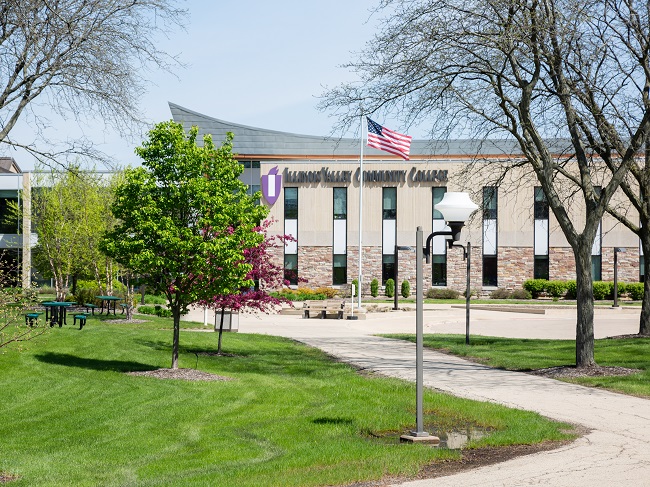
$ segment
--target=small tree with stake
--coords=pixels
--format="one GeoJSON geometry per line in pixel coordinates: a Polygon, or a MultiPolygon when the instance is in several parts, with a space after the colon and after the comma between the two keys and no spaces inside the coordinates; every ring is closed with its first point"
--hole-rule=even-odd
{"type": "Polygon", "coordinates": [[[269,291],[290,284],[284,279],[282,266],[277,262],[273,260],[273,256],[286,242],[294,239],[288,235],[275,235],[269,236],[268,230],[273,220],[266,220],[254,230],[263,236],[263,240],[257,245],[244,250],[244,259],[242,263],[251,267],[246,277],[257,284],[252,288],[244,287],[233,293],[216,295],[199,303],[203,306],[213,308],[215,312],[220,311],[220,322],[217,355],[222,353],[222,340],[225,310],[229,309],[233,311],[250,310],[265,313],[271,313],[284,303],[293,306],[291,301],[283,297],[272,296],[269,291]]]}

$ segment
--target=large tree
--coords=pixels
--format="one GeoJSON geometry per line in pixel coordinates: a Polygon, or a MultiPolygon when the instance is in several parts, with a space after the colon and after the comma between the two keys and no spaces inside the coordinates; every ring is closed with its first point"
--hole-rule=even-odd
{"type": "Polygon", "coordinates": [[[119,222],[101,243],[102,250],[137,275],[156,292],[166,296],[173,318],[172,368],[178,368],[180,317],[190,305],[208,297],[232,294],[253,283],[248,276],[251,266],[245,263],[244,249],[254,248],[262,241],[262,235],[254,230],[267,213],[267,209],[256,204],[255,195],[249,197],[246,186],[237,178],[244,169],[232,155],[232,134],[216,149],[209,135],[204,137],[201,146],[197,145],[198,127],[192,127],[186,135],[181,123],[162,122],[149,132],[149,138],[135,151],[142,159],[142,167],[126,170],[122,182],[116,186],[112,212],[119,222]]]}
{"type": "MultiPolygon", "coordinates": [[[[85,115],[99,119],[123,131],[139,119],[138,104],[146,84],[143,74],[151,67],[169,69],[176,61],[160,50],[156,41],[158,35],[183,19],[183,12],[175,8],[172,0],[5,0],[0,5],[0,143],[23,148],[47,163],[61,161],[61,154],[54,153],[51,145],[41,138],[42,146],[33,140],[17,141],[9,135],[20,119],[28,115],[33,124],[35,137],[50,124],[48,117],[52,111],[68,120],[76,120],[85,115]]],[[[68,142],[62,151],[69,154],[97,155],[88,141],[78,140],[68,142]]]]}
{"type": "Polygon", "coordinates": [[[380,6],[391,10],[380,31],[360,54],[359,60],[347,66],[359,73],[360,82],[345,84],[326,92],[321,107],[339,112],[341,126],[351,125],[361,113],[388,112],[400,114],[407,123],[428,121],[433,137],[507,138],[515,143],[529,167],[534,171],[575,257],[577,289],[576,365],[587,366],[594,364],[593,304],[591,262],[591,248],[602,216],[613,195],[648,138],[650,127],[650,108],[644,95],[650,82],[650,38],[648,2],[634,1],[530,0],[382,0],[380,6]],[[580,191],[568,206],[566,188],[576,184],[580,191]],[[606,164],[613,170],[606,176],[594,166],[606,164]]]}

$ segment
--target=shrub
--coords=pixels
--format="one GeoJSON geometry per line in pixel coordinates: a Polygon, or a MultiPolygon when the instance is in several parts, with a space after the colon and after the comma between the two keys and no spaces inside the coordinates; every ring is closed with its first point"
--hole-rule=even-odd
{"type": "Polygon", "coordinates": [[[636,282],[634,283],[627,283],[626,290],[629,296],[632,300],[639,301],[643,299],[644,295],[644,282],[636,282]]]}
{"type": "Polygon", "coordinates": [[[532,299],[532,296],[530,292],[524,289],[514,289],[510,295],[510,299],[514,299],[527,300],[532,299]]]}
{"type": "Polygon", "coordinates": [[[337,297],[339,294],[339,290],[329,287],[319,287],[315,289],[314,288],[314,293],[320,295],[324,295],[327,299],[331,299],[337,297]]]}
{"type": "Polygon", "coordinates": [[[511,297],[511,291],[502,288],[498,288],[490,293],[490,298],[493,299],[507,299],[511,297]]]}
{"type": "Polygon", "coordinates": [[[444,288],[430,288],[427,292],[426,297],[432,299],[458,299],[460,295],[460,292],[452,289],[444,288]]]}
{"type": "Polygon", "coordinates": [[[546,290],[553,298],[558,298],[564,295],[567,289],[567,285],[566,281],[557,281],[547,281],[546,286],[546,290]]]}
{"type": "Polygon", "coordinates": [[[404,280],[401,285],[401,296],[404,298],[408,298],[410,295],[410,285],[409,281],[405,280],[404,280]]]}
{"type": "Polygon", "coordinates": [[[570,281],[566,281],[567,289],[567,291],[565,295],[565,299],[576,299],[577,295],[577,288],[576,281],[574,280],[568,280],[570,281]]]}
{"type": "Polygon", "coordinates": [[[610,296],[612,296],[613,292],[613,283],[600,281],[595,281],[592,283],[593,291],[593,296],[595,300],[603,300],[610,296]]]}
{"type": "MultiPolygon", "coordinates": [[[[622,282],[618,282],[617,285],[618,297],[622,296],[621,295],[626,293],[628,289],[628,283],[622,282]]],[[[613,299],[613,289],[614,287],[612,282],[612,294],[611,298],[613,299]]]]}
{"type": "Polygon", "coordinates": [[[389,279],[386,281],[385,290],[385,295],[390,298],[394,297],[395,293],[395,283],[393,279],[389,279]]]}
{"type": "Polygon", "coordinates": [[[375,277],[371,282],[370,286],[370,290],[371,296],[375,298],[378,296],[379,288],[379,283],[378,281],[375,277]]]}
{"type": "Polygon", "coordinates": [[[167,300],[165,297],[157,296],[158,295],[145,294],[145,303],[148,304],[167,304],[167,300]]]}
{"type": "Polygon", "coordinates": [[[548,281],[544,279],[531,279],[523,282],[523,288],[531,293],[532,298],[538,298],[541,293],[545,291],[548,281]]]}
{"type": "Polygon", "coordinates": [[[156,315],[154,306],[144,305],[137,307],[137,310],[139,313],[151,315],[156,315]]]}
{"type": "Polygon", "coordinates": [[[359,294],[359,288],[358,279],[354,279],[352,282],[353,285],[354,283],[354,289],[355,289],[354,293],[354,297],[357,297],[359,294]]]}

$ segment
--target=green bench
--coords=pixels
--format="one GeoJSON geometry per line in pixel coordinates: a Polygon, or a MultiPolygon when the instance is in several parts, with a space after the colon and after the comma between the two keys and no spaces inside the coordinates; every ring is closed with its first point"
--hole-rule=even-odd
{"type": "Polygon", "coordinates": [[[85,326],[86,322],[87,316],[86,314],[75,314],[74,317],[73,325],[76,326],[76,323],[78,319],[80,324],[79,330],[80,328],[80,330],[85,326]]]}
{"type": "Polygon", "coordinates": [[[86,309],[86,313],[91,313],[91,311],[93,316],[94,314],[94,310],[99,307],[98,306],[91,303],[87,303],[83,305],[86,309]]]}
{"type": "Polygon", "coordinates": [[[38,318],[41,313],[33,312],[31,313],[26,313],[25,316],[25,324],[31,327],[35,325],[33,324],[38,324],[38,318]]]}

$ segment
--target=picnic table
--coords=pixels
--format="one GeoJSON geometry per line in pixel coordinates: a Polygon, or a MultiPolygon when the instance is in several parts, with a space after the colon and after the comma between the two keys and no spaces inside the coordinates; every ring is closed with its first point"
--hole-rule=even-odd
{"type": "Polygon", "coordinates": [[[111,306],[111,302],[114,316],[116,314],[116,302],[123,299],[122,298],[113,296],[96,296],[96,299],[100,300],[101,302],[100,314],[103,314],[105,304],[107,309],[106,314],[110,314],[111,306]]]}
{"type": "Polygon", "coordinates": [[[46,313],[46,322],[49,322],[51,327],[58,323],[59,327],[62,327],[64,323],[67,325],[66,317],[67,311],[66,313],[67,308],[77,303],[74,302],[68,302],[46,301],[41,304],[45,307],[46,313]]]}

